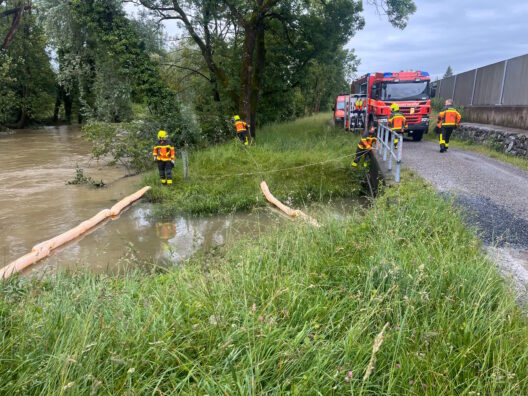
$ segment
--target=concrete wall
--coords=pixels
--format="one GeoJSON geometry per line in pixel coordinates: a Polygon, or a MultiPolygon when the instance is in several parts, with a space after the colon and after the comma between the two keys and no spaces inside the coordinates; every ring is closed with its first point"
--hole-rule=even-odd
{"type": "Polygon", "coordinates": [[[528,130],[528,106],[475,106],[471,107],[465,107],[463,112],[464,116],[463,121],[467,121],[477,123],[496,125],[528,130]]]}

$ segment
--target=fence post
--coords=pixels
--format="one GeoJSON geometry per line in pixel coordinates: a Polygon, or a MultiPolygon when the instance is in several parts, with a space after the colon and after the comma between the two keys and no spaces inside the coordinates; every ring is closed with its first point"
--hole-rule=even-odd
{"type": "Polygon", "coordinates": [[[395,137],[394,133],[391,132],[390,134],[391,138],[390,139],[389,158],[388,170],[391,171],[392,171],[392,160],[394,152],[393,147],[394,149],[394,143],[395,137]]]}
{"type": "Polygon", "coordinates": [[[504,66],[503,78],[502,79],[501,92],[500,96],[499,105],[502,105],[503,103],[503,99],[505,83],[506,76],[508,63],[508,60],[506,60],[504,66]]]}
{"type": "Polygon", "coordinates": [[[399,139],[399,142],[397,150],[396,170],[395,175],[395,182],[398,183],[400,182],[400,178],[401,166],[402,159],[403,141],[403,135],[401,135],[399,139]]]}
{"type": "Polygon", "coordinates": [[[182,155],[183,171],[184,180],[187,180],[189,176],[188,173],[188,146],[189,145],[185,144],[183,149],[181,152],[182,155]]]}
{"type": "Polygon", "coordinates": [[[387,152],[389,141],[389,134],[387,128],[384,128],[384,144],[383,159],[384,163],[387,159],[387,152]]]}

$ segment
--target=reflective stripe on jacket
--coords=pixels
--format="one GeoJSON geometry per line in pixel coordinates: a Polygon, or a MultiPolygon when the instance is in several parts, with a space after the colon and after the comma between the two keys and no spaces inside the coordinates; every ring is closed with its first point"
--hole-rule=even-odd
{"type": "Polygon", "coordinates": [[[443,126],[458,126],[460,123],[461,119],[461,115],[457,110],[456,108],[452,107],[444,107],[438,115],[438,120],[440,125],[443,126]]]}
{"type": "Polygon", "coordinates": [[[360,142],[358,145],[358,148],[364,150],[371,150],[373,145],[377,143],[377,137],[374,133],[372,134],[368,131],[367,131],[362,134],[360,142]]]}
{"type": "Polygon", "coordinates": [[[170,161],[175,159],[175,151],[174,147],[171,142],[167,141],[158,141],[153,151],[153,155],[157,160],[162,161],[170,161]]]}
{"type": "Polygon", "coordinates": [[[237,133],[246,132],[247,130],[247,123],[243,121],[238,121],[235,123],[236,131],[237,133]]]}
{"type": "Polygon", "coordinates": [[[362,110],[363,106],[363,101],[361,100],[356,100],[355,105],[355,110],[358,110],[356,111],[362,110]]]}
{"type": "Polygon", "coordinates": [[[398,112],[394,113],[392,113],[391,116],[388,121],[388,125],[391,130],[396,131],[402,131],[407,128],[407,123],[406,119],[404,115],[398,112]]]}

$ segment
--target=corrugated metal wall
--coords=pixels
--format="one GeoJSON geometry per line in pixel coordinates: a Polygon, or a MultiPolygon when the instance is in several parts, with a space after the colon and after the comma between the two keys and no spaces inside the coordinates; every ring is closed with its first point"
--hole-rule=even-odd
{"type": "Polygon", "coordinates": [[[500,105],[502,82],[504,74],[505,62],[500,62],[495,64],[489,65],[478,69],[474,96],[472,105],[500,105]]]}
{"type": "Polygon", "coordinates": [[[506,72],[506,76],[504,84],[504,91],[502,103],[504,105],[528,105],[528,55],[515,58],[508,61],[506,72]]]}
{"type": "Polygon", "coordinates": [[[473,70],[468,72],[462,73],[456,76],[456,86],[453,98],[455,102],[466,105],[471,103],[473,92],[473,86],[475,82],[475,70],[473,70]]]}
{"type": "Polygon", "coordinates": [[[438,85],[437,96],[444,98],[453,98],[457,104],[465,106],[524,106],[528,105],[528,54],[522,56],[468,71],[439,81],[438,85]]]}

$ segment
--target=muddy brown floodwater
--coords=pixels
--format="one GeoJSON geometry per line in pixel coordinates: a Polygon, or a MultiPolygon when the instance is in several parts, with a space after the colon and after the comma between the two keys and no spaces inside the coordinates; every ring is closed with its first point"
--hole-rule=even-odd
{"type": "MultiPolygon", "coordinates": [[[[141,176],[123,178],[127,172],[122,167],[109,165],[90,159],[91,146],[82,139],[80,129],[74,126],[63,126],[31,130],[23,130],[10,134],[0,134],[0,156],[2,163],[0,172],[0,266],[6,265],[17,258],[29,252],[34,245],[66,231],[140,188],[141,176]],[[67,181],[74,179],[77,166],[83,168],[85,174],[97,181],[103,180],[108,186],[99,189],[82,185],[66,185],[67,181]]],[[[118,219],[108,221],[95,229],[90,233],[57,251],[50,257],[31,268],[24,274],[39,274],[67,269],[84,269],[94,272],[116,273],[119,269],[144,264],[165,266],[180,262],[200,251],[206,250],[239,238],[244,234],[257,235],[271,226],[288,220],[277,214],[266,209],[256,210],[250,213],[237,213],[225,216],[201,217],[189,217],[179,216],[169,221],[154,222],[151,215],[154,207],[150,204],[141,202],[126,210],[118,219]]],[[[336,213],[341,214],[351,209],[347,202],[335,206],[336,213]]]]}

